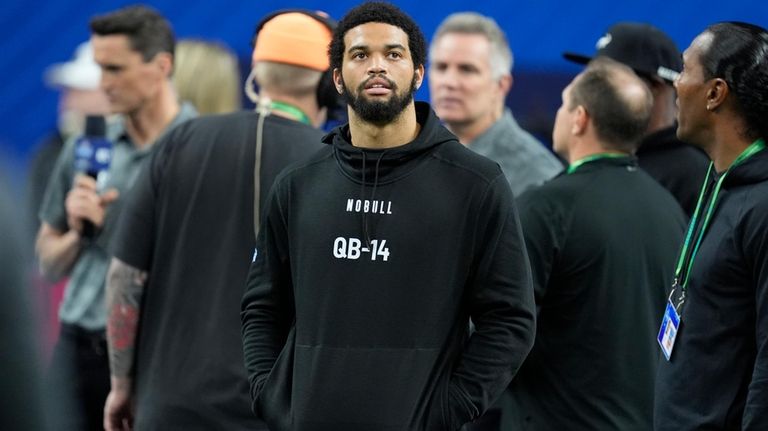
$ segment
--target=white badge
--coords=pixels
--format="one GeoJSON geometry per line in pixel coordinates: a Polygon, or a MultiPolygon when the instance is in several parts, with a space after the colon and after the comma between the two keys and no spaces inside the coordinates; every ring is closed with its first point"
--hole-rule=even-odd
{"type": "Polygon", "coordinates": [[[669,301],[668,301],[661,325],[659,333],[657,337],[660,347],[666,358],[669,362],[678,331],[680,320],[678,313],[673,304],[669,301]]]}

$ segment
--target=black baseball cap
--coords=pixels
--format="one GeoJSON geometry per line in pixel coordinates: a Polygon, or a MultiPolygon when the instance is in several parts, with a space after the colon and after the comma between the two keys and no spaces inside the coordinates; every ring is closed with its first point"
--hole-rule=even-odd
{"type": "Polygon", "coordinates": [[[564,58],[573,62],[586,65],[594,57],[605,56],[631,67],[637,74],[653,77],[658,77],[671,85],[682,70],[681,54],[677,47],[670,37],[656,27],[645,23],[619,22],[610,27],[605,34],[596,43],[596,52],[593,57],[567,52],[563,53],[564,58]]]}

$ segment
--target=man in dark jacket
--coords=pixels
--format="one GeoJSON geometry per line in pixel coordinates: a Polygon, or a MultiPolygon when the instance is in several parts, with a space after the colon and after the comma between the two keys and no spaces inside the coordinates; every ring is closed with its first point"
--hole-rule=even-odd
{"type": "Polygon", "coordinates": [[[557,113],[553,135],[554,150],[570,164],[566,173],[523,195],[519,200],[521,221],[532,266],[538,316],[536,340],[530,355],[511,386],[515,412],[503,429],[588,431],[599,430],[645,431],[651,428],[654,378],[659,357],[655,339],[673,259],[683,233],[685,216],[670,193],[639,168],[632,154],[646,127],[652,105],[650,91],[628,67],[609,59],[595,60],[563,90],[563,103],[557,113]]]}
{"type": "Polygon", "coordinates": [[[321,123],[325,109],[317,93],[323,78],[331,90],[327,52],[332,23],[323,15],[302,11],[283,11],[264,19],[256,34],[252,75],[261,87],[258,96],[259,112],[245,112],[203,117],[178,127],[159,143],[129,198],[116,240],[107,285],[108,322],[112,389],[106,408],[105,429],[123,430],[122,424],[133,420],[135,403],[136,428],[144,430],[262,430],[266,427],[251,414],[237,312],[255,241],[254,220],[274,179],[285,166],[309,156],[321,147],[322,132],[315,127],[321,123]]]}
{"type": "Polygon", "coordinates": [[[765,149],[768,129],[768,30],[753,25],[741,23],[720,23],[709,27],[692,42],[683,57],[685,68],[676,83],[679,104],[678,137],[702,148],[713,160],[678,260],[673,289],[659,338],[668,359],[662,362],[657,375],[654,428],[659,431],[720,430],[767,430],[768,425],[768,153],[765,149]]]}
{"type": "MultiPolygon", "coordinates": [[[[678,139],[675,134],[676,128],[676,117],[675,92],[672,84],[682,68],[680,53],[672,39],[658,28],[646,23],[620,22],[610,27],[606,33],[596,43],[597,50],[593,58],[607,57],[631,67],[636,74],[643,79],[653,95],[653,104],[650,121],[636,152],[639,166],[672,193],[689,218],[692,215],[698,195],[699,187],[704,178],[709,160],[703,151],[678,139]]],[[[584,64],[592,59],[587,56],[564,52],[565,59],[584,64]]]]}
{"type": "Polygon", "coordinates": [[[422,82],[426,49],[424,38],[413,20],[391,4],[371,2],[352,9],[339,23],[329,50],[336,88],[347,99],[349,122],[324,137],[327,147],[309,160],[284,171],[274,184],[262,226],[242,305],[243,341],[255,412],[265,419],[271,431],[344,430],[455,430],[481,415],[507,385],[531,348],[535,323],[530,270],[510,187],[498,165],[464,147],[442,126],[428,104],[413,102],[413,94],[422,82]],[[469,317],[476,327],[470,336],[469,317]]]}

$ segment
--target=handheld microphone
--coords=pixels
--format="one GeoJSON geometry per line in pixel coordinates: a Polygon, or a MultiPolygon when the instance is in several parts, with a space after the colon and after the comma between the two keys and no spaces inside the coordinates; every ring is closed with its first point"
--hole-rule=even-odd
{"type": "MultiPolygon", "coordinates": [[[[97,192],[102,193],[108,179],[110,166],[112,155],[112,144],[106,137],[106,122],[104,116],[98,115],[88,115],[86,119],[85,132],[83,136],[78,139],[75,145],[75,153],[74,164],[75,171],[85,174],[95,179],[97,183],[97,192]]],[[[82,236],[86,238],[93,238],[95,235],[95,227],[92,222],[85,220],[84,222],[82,236]]]]}

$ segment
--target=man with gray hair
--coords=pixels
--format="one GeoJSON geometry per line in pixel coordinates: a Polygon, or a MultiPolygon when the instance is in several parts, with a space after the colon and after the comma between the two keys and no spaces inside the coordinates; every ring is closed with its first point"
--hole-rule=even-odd
{"type": "Polygon", "coordinates": [[[513,56],[504,33],[493,19],[473,12],[463,12],[450,15],[441,23],[433,37],[429,53],[429,82],[432,105],[437,114],[449,130],[471,149],[499,163],[515,195],[519,195],[531,186],[540,184],[556,175],[562,168],[561,162],[537,140],[518,125],[509,109],[505,107],[505,98],[513,83],[512,74],[513,56]]]}

